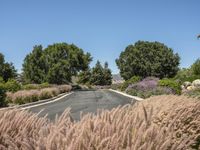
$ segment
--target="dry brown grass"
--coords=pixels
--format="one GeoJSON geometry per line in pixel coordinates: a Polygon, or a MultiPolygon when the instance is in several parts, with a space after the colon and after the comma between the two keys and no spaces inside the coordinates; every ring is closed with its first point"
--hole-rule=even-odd
{"type": "Polygon", "coordinates": [[[32,102],[45,99],[51,98],[60,94],[63,93],[71,91],[72,87],[69,85],[58,85],[60,86],[56,86],[47,88],[40,89],[28,90],[24,90],[18,91],[14,93],[10,92],[7,92],[7,98],[6,98],[10,103],[21,104],[32,102]]]}
{"type": "MultiPolygon", "coordinates": [[[[125,149],[130,150],[166,150],[191,149],[191,145],[195,146],[195,142],[200,138],[200,102],[193,99],[188,99],[187,97],[175,96],[156,96],[134,105],[135,106],[128,105],[116,108],[110,111],[104,110],[103,112],[99,111],[96,116],[91,114],[82,117],[82,119],[78,122],[73,122],[70,116],[70,112],[68,108],[59,118],[57,118],[54,123],[45,118],[40,118],[33,114],[23,111],[18,110],[0,111],[0,149],[5,149],[42,150],[100,150],[104,149],[117,150],[125,149]]],[[[196,146],[196,150],[200,147],[196,146]]]]}

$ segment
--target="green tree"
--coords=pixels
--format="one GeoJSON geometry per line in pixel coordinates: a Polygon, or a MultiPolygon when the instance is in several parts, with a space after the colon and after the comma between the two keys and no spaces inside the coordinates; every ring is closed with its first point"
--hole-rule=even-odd
{"type": "Polygon", "coordinates": [[[13,65],[12,63],[5,62],[4,55],[0,53],[0,75],[6,83],[9,79],[17,77],[17,71],[13,65]]]}
{"type": "Polygon", "coordinates": [[[104,79],[104,83],[102,84],[107,85],[111,85],[112,83],[112,75],[111,71],[108,67],[108,63],[106,62],[105,62],[103,70],[104,79]]]}
{"type": "Polygon", "coordinates": [[[195,75],[200,75],[200,59],[197,59],[193,65],[191,67],[192,73],[195,75]]]}
{"type": "Polygon", "coordinates": [[[138,76],[142,77],[153,76],[161,78],[170,77],[174,77],[179,69],[178,67],[179,65],[180,58],[178,54],[174,54],[172,49],[163,44],[158,42],[139,41],[134,44],[135,45],[130,45],[122,52],[121,53],[118,59],[116,59],[116,63],[120,71],[121,76],[126,80],[130,79],[133,76],[138,76]]]}
{"type": "Polygon", "coordinates": [[[105,66],[103,68],[101,64],[98,60],[96,64],[94,68],[93,66],[91,73],[90,82],[92,85],[102,85],[100,86],[107,85],[111,85],[112,83],[112,76],[111,71],[108,67],[108,63],[107,62],[103,65],[105,66]]]}
{"type": "Polygon", "coordinates": [[[91,75],[91,71],[92,70],[88,69],[86,70],[85,70],[79,73],[78,78],[78,83],[83,84],[91,83],[90,82],[91,75]]]}
{"type": "Polygon", "coordinates": [[[100,62],[98,60],[95,66],[95,67],[92,68],[91,75],[90,83],[93,85],[103,85],[104,83],[104,77],[103,68],[100,62]]]}
{"type": "Polygon", "coordinates": [[[34,83],[40,83],[48,81],[50,83],[61,84],[70,82],[72,76],[75,76],[81,71],[87,70],[92,59],[90,54],[88,53],[84,53],[82,49],[79,48],[73,44],[61,43],[55,43],[57,44],[50,45],[45,49],[43,51],[42,46],[35,46],[32,52],[28,55],[26,57],[24,61],[23,68],[24,73],[23,74],[28,81],[34,83]]]}
{"type": "Polygon", "coordinates": [[[70,80],[71,82],[71,76],[70,71],[68,66],[69,66],[68,62],[64,60],[60,61],[52,66],[49,70],[47,77],[47,81],[50,83],[55,84],[62,84],[69,83],[70,80]]]}
{"type": "Polygon", "coordinates": [[[46,79],[47,70],[46,68],[46,64],[43,53],[43,49],[41,45],[36,45],[35,47],[34,45],[32,52],[25,57],[23,67],[23,74],[25,78],[26,81],[30,83],[35,83],[39,84],[45,81],[46,79]]]}

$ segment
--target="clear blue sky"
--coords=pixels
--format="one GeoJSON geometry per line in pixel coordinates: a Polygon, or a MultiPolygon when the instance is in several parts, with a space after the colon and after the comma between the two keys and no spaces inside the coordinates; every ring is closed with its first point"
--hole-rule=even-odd
{"type": "Polygon", "coordinates": [[[179,53],[181,57],[181,67],[189,67],[200,55],[200,40],[197,40],[196,36],[200,33],[200,0],[112,0],[31,0],[1,0],[0,5],[0,50],[5,56],[7,61],[12,61],[18,70],[21,70],[24,57],[31,51],[34,45],[41,44],[45,47],[50,44],[57,42],[62,42],[73,43],[86,51],[91,53],[95,61],[91,65],[92,67],[97,59],[103,62],[107,60],[114,74],[119,72],[115,63],[115,59],[119,56],[120,52],[124,50],[127,45],[132,44],[139,40],[159,41],[174,49],[174,51],[179,53]]]}

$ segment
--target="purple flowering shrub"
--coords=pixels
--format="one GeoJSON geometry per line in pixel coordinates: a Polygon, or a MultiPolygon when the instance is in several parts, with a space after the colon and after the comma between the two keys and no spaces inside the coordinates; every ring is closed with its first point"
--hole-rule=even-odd
{"type": "Polygon", "coordinates": [[[138,96],[142,98],[147,98],[153,95],[171,94],[175,94],[171,88],[167,87],[159,86],[159,79],[154,77],[148,77],[139,82],[134,84],[129,85],[127,89],[126,90],[127,93],[131,95],[138,96]]]}

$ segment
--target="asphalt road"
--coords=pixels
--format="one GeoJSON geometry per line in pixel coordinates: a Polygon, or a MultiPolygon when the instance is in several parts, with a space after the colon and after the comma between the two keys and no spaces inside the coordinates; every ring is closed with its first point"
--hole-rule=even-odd
{"type": "Polygon", "coordinates": [[[44,109],[40,114],[39,116],[43,116],[47,114],[48,114],[48,118],[52,120],[55,118],[56,114],[61,115],[66,108],[70,107],[71,109],[71,115],[74,120],[79,120],[80,118],[80,111],[84,114],[89,113],[96,113],[98,109],[107,109],[109,110],[120,105],[124,105],[132,102],[133,103],[136,101],[132,99],[113,92],[108,90],[98,90],[96,91],[76,91],[72,94],[58,101],[29,109],[32,112],[37,113],[43,109],[44,109]]]}

